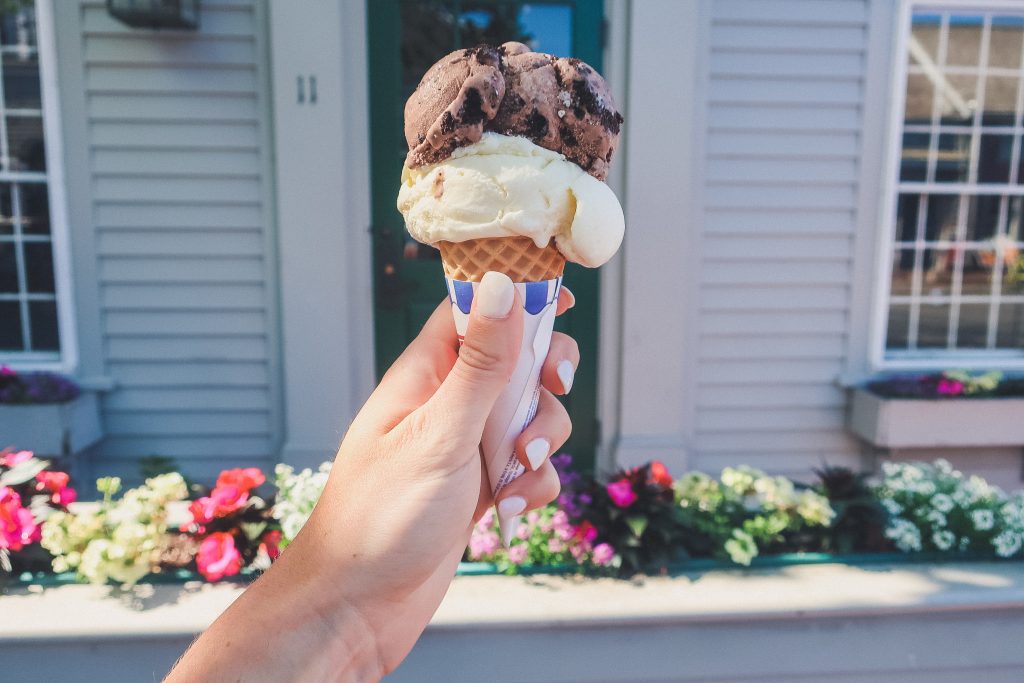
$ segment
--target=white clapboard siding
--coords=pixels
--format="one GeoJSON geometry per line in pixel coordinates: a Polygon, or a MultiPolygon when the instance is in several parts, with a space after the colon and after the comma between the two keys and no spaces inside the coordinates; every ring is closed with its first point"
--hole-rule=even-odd
{"type": "Polygon", "coordinates": [[[91,195],[106,368],[116,386],[103,400],[106,435],[97,471],[106,463],[132,474],[130,460],[152,454],[177,458],[191,476],[207,477],[223,466],[271,464],[279,438],[272,300],[271,207],[267,201],[269,154],[266,36],[260,15],[266,9],[259,0],[204,0],[198,32],[133,30],[110,18],[103,1],[78,0],[82,51],[61,58],[83,60],[83,83],[91,178],[91,195]]]}
{"type": "Polygon", "coordinates": [[[846,352],[853,234],[855,230],[867,23],[866,0],[715,0],[709,4],[712,15],[707,64],[706,129],[703,136],[702,261],[699,297],[694,454],[692,465],[712,472],[742,461],[777,472],[803,476],[824,463],[855,464],[859,447],[844,431],[845,394],[836,384],[846,352]]]}

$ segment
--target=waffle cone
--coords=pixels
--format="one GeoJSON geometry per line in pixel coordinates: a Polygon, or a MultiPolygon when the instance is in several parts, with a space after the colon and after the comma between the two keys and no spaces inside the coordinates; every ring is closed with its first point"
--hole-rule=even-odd
{"type": "Polygon", "coordinates": [[[487,271],[495,271],[505,273],[515,282],[535,282],[552,279],[563,274],[565,258],[556,248],[553,239],[547,246],[540,248],[528,237],[517,236],[511,237],[473,239],[460,242],[438,242],[446,277],[456,280],[479,282],[487,271]]]}

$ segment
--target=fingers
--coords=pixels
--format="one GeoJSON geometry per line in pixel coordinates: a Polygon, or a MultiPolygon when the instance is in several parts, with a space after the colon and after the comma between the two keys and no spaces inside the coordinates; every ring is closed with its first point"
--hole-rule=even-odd
{"type": "Polygon", "coordinates": [[[572,427],[568,413],[559,401],[547,390],[542,388],[540,394],[537,413],[534,419],[515,440],[515,454],[523,466],[528,470],[538,470],[551,454],[568,440],[572,427]]]}
{"type": "Polygon", "coordinates": [[[575,306],[575,296],[568,288],[563,285],[559,292],[559,296],[556,308],[556,316],[561,315],[568,310],[575,306]]]}
{"type": "Polygon", "coordinates": [[[500,393],[506,386],[514,370],[520,350],[522,334],[522,306],[512,281],[504,274],[488,271],[476,289],[465,338],[454,366],[426,406],[432,415],[443,415],[446,422],[478,441],[484,422],[500,393]]]}
{"type": "Polygon", "coordinates": [[[575,372],[580,360],[579,349],[576,341],[571,337],[559,332],[553,332],[549,350],[541,371],[541,385],[557,396],[568,394],[572,386],[575,372]]]}
{"type": "Polygon", "coordinates": [[[508,547],[517,530],[521,516],[526,511],[542,507],[554,500],[559,494],[561,488],[557,472],[550,461],[545,461],[538,471],[525,473],[499,492],[497,496],[497,507],[502,540],[506,547],[508,547]]]}

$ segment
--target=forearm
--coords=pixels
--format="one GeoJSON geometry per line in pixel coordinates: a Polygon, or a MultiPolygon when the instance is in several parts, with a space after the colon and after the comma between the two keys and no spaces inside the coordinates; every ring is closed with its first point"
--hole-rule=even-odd
{"type": "Polygon", "coordinates": [[[383,672],[375,635],[360,613],[345,601],[337,587],[343,577],[329,583],[300,570],[301,555],[287,552],[265,575],[246,590],[189,649],[168,677],[167,681],[275,681],[282,680],[363,681],[381,679],[383,672]]]}

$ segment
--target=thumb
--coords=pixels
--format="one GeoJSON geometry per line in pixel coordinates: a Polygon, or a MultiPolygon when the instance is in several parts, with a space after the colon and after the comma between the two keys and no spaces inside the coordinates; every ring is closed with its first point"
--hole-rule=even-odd
{"type": "Polygon", "coordinates": [[[517,305],[518,295],[510,277],[498,272],[487,272],[476,289],[465,338],[454,366],[428,403],[428,410],[442,412],[445,416],[445,422],[478,440],[485,421],[502,390],[506,387],[517,363],[522,341],[522,305],[517,305]]]}

